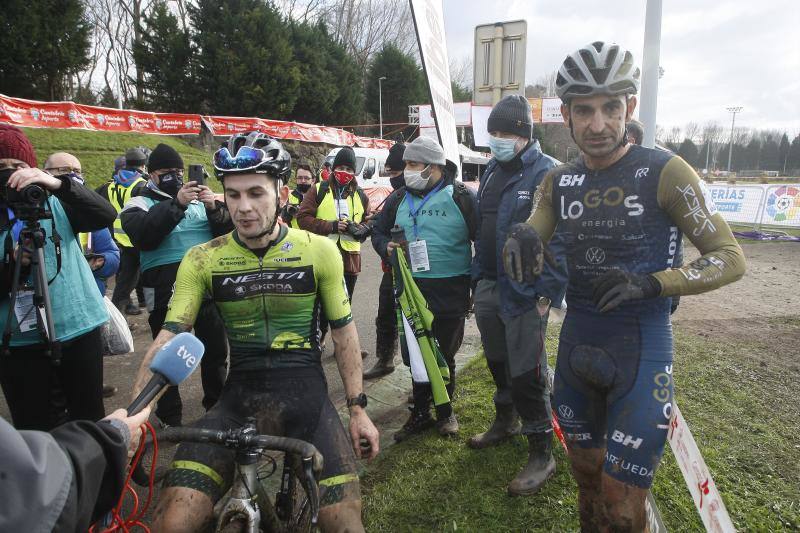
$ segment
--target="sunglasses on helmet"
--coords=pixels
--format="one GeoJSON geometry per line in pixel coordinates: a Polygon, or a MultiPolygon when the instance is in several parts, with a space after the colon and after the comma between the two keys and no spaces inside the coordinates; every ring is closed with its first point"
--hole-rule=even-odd
{"type": "Polygon", "coordinates": [[[214,154],[213,163],[215,170],[221,172],[254,170],[258,169],[264,161],[268,159],[267,153],[261,149],[245,146],[241,146],[234,157],[226,147],[221,148],[214,154]]]}

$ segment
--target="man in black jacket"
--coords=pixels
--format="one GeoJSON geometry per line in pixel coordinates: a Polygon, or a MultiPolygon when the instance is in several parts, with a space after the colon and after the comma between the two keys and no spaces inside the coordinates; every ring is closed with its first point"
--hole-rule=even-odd
{"type": "MultiPolygon", "coordinates": [[[[165,319],[179,265],[187,251],[193,246],[229,232],[233,227],[226,207],[207,186],[193,182],[183,183],[184,163],[179,154],[168,145],[160,144],[150,154],[147,167],[149,179],[141,194],[128,201],[120,215],[123,229],[140,252],[142,282],[149,315],[148,320],[153,338],[157,337],[165,319]]],[[[201,375],[204,391],[203,406],[208,410],[216,403],[224,383],[226,372],[225,364],[227,348],[223,326],[216,310],[210,300],[203,305],[195,326],[196,335],[204,343],[206,350],[201,365],[201,375]]],[[[157,404],[156,415],[167,425],[177,426],[182,424],[182,404],[177,387],[170,387],[157,404]]]]}
{"type": "MultiPolygon", "coordinates": [[[[392,271],[390,264],[382,259],[381,264],[383,274],[379,288],[378,310],[375,322],[376,326],[376,355],[377,361],[372,368],[364,372],[363,378],[367,380],[375,379],[394,372],[394,356],[397,349],[397,320],[394,303],[392,271]]],[[[390,182],[394,192],[405,185],[403,174],[405,167],[403,156],[405,146],[402,142],[393,145],[386,160],[384,170],[390,177],[390,182]]],[[[383,205],[388,201],[388,196],[383,205]]]]}
{"type": "Polygon", "coordinates": [[[129,447],[134,449],[138,445],[140,427],[148,418],[150,411],[149,407],[129,418],[125,410],[119,409],[99,422],[80,420],[66,423],[47,433],[38,431],[18,431],[0,417],[0,473],[0,494],[0,532],[47,531],[64,532],[85,531],[96,521],[115,506],[123,490],[126,477],[129,447]]]}

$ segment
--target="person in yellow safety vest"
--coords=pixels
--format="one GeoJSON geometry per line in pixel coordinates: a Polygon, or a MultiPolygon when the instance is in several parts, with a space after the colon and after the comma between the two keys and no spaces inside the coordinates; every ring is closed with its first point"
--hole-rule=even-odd
{"type": "Polygon", "coordinates": [[[124,166],[114,173],[112,180],[99,187],[96,191],[102,196],[108,199],[118,214],[110,231],[120,250],[120,264],[115,286],[111,300],[117,308],[129,315],[137,315],[141,313],[140,305],[144,301],[141,289],[138,285],[139,277],[139,253],[123,230],[119,216],[124,206],[132,197],[137,196],[146,183],[144,175],[144,169],[147,162],[147,155],[144,148],[132,148],[126,152],[124,166]],[[131,291],[136,287],[138,304],[134,304],[130,296],[131,291]]]}
{"type": "Polygon", "coordinates": [[[295,178],[296,188],[290,194],[287,203],[284,207],[281,214],[282,220],[293,228],[300,229],[297,219],[297,214],[299,210],[299,206],[305,193],[311,188],[315,180],[310,165],[303,163],[299,163],[296,169],[295,178]]]}
{"type": "MultiPolygon", "coordinates": [[[[313,233],[326,236],[335,242],[343,258],[345,284],[351,302],[358,275],[361,269],[361,243],[369,237],[372,227],[363,223],[369,212],[369,203],[366,193],[359,187],[355,177],[357,163],[355,153],[351,147],[343,147],[337,152],[328,179],[319,183],[305,193],[296,217],[300,228],[313,233]]],[[[323,320],[322,327],[323,338],[327,330],[327,324],[323,320]]],[[[362,358],[369,354],[362,350],[362,358]]]]}

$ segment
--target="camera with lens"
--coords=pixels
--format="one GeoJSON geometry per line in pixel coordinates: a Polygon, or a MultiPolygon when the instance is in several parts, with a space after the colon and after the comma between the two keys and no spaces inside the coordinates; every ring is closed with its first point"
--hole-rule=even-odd
{"type": "Polygon", "coordinates": [[[297,205],[287,203],[283,206],[281,214],[281,218],[287,223],[294,218],[295,218],[299,211],[299,206],[297,205]]]}
{"type": "Polygon", "coordinates": [[[370,236],[372,232],[372,228],[370,224],[358,224],[348,220],[347,227],[347,233],[357,240],[363,242],[370,236]]]}
{"type": "Polygon", "coordinates": [[[48,193],[43,187],[37,184],[32,184],[25,187],[19,191],[14,188],[7,185],[8,179],[7,175],[0,177],[0,199],[9,207],[13,210],[17,218],[24,220],[37,220],[41,218],[47,218],[47,214],[45,208],[45,204],[48,193]]]}

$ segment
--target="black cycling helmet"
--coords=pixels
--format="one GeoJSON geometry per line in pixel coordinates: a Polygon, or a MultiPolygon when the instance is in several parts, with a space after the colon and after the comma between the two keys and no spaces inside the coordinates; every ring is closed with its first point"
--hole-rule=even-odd
{"type": "Polygon", "coordinates": [[[567,56],[559,69],[556,80],[556,92],[562,102],[567,103],[574,97],[582,97],[603,94],[607,95],[634,94],[638,93],[640,70],[635,66],[632,53],[613,43],[607,43],[596,41],[581,48],[567,56]]]}
{"type": "Polygon", "coordinates": [[[285,182],[291,171],[291,157],[280,142],[269,135],[256,131],[236,133],[222,143],[221,147],[214,155],[214,167],[217,178],[221,180],[227,175],[245,173],[266,173],[285,182]],[[252,153],[246,154],[239,151],[245,147],[254,149],[252,153]]]}

